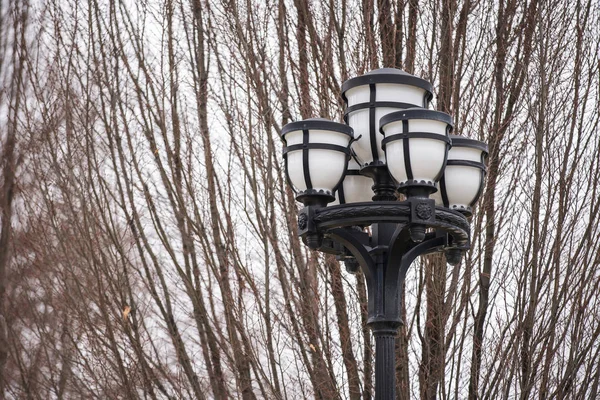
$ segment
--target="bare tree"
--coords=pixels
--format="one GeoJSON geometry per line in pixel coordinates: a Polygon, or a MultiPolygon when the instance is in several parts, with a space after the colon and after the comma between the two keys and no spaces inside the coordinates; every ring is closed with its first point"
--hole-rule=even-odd
{"type": "Polygon", "coordinates": [[[305,249],[297,235],[297,202],[285,181],[279,134],[288,121],[320,116],[340,121],[344,110],[339,88],[345,79],[377,67],[398,67],[432,81],[436,90],[433,107],[452,114],[456,133],[486,141],[490,146],[486,189],[472,225],[472,247],[458,266],[448,266],[442,257],[427,257],[413,265],[406,280],[405,323],[398,332],[396,369],[399,398],[597,398],[600,356],[598,292],[600,187],[599,90],[600,7],[590,0],[539,2],[451,0],[265,1],[206,0],[153,2],[80,2],[67,0],[39,6],[20,1],[0,3],[0,138],[2,158],[0,177],[0,392],[4,398],[178,398],[369,399],[373,397],[373,344],[366,326],[366,289],[363,275],[350,276],[337,260],[305,249]]]}

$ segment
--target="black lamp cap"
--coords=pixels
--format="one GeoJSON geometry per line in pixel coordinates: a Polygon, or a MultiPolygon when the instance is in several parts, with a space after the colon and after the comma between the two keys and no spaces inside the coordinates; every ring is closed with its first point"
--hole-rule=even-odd
{"type": "Polygon", "coordinates": [[[467,138],[463,136],[457,135],[449,135],[452,142],[452,147],[466,147],[473,148],[483,151],[486,155],[489,153],[488,146],[486,143],[473,139],[467,138]]]}
{"type": "Polygon", "coordinates": [[[382,128],[387,124],[394,122],[406,120],[417,119],[435,120],[447,123],[452,130],[453,126],[452,117],[444,112],[437,111],[414,107],[416,108],[411,108],[400,111],[393,112],[385,115],[380,119],[380,132],[383,134],[382,128]]]}
{"type": "Polygon", "coordinates": [[[382,68],[373,70],[361,76],[349,79],[342,84],[342,95],[345,100],[346,98],[345,93],[350,89],[360,86],[371,84],[384,83],[409,85],[418,87],[423,89],[427,92],[427,96],[430,101],[433,96],[433,87],[431,83],[423,79],[410,74],[402,70],[393,68],[382,68]]]}
{"type": "Polygon", "coordinates": [[[289,123],[284,126],[281,131],[281,136],[285,141],[284,137],[288,132],[303,130],[325,130],[339,132],[347,135],[353,138],[354,136],[354,132],[352,128],[345,124],[339,123],[323,118],[309,118],[311,119],[302,120],[289,123]]]}

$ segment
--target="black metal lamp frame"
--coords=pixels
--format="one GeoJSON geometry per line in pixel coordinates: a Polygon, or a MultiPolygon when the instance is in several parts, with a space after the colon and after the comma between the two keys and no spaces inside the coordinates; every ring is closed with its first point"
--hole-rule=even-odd
{"type": "Polygon", "coordinates": [[[386,187],[375,181],[374,189],[376,193],[372,202],[344,204],[326,207],[312,205],[306,206],[300,211],[298,218],[299,234],[307,246],[314,250],[335,255],[345,262],[347,270],[352,273],[360,268],[365,276],[368,292],[368,324],[375,338],[376,350],[375,384],[376,400],[390,400],[396,398],[395,381],[395,337],[399,326],[403,323],[400,304],[403,297],[403,284],[408,268],[418,256],[444,250],[448,262],[453,265],[460,261],[461,253],[470,247],[469,223],[465,215],[444,207],[436,206],[434,200],[426,197],[410,197],[403,202],[380,200],[390,197],[386,187]],[[423,240],[413,240],[411,230],[423,228],[423,240]],[[364,226],[371,226],[371,233],[364,232],[364,226]]]}
{"type": "MultiPolygon", "coordinates": [[[[480,162],[469,161],[465,160],[446,160],[446,166],[464,166],[476,168],[481,170],[480,177],[479,191],[467,208],[454,206],[453,209],[460,210],[460,212],[466,215],[472,215],[472,208],[476,203],[482,194],[484,186],[484,181],[487,170],[486,161],[489,151],[487,144],[457,135],[451,135],[452,144],[457,147],[470,147],[481,151],[481,155],[480,162]]],[[[445,207],[450,207],[444,175],[442,174],[439,181],[440,191],[442,202],[445,207]]]]}
{"type": "MultiPolygon", "coordinates": [[[[287,174],[287,152],[303,150],[303,167],[307,190],[297,193],[297,197],[304,205],[298,216],[299,235],[309,248],[333,255],[344,262],[348,271],[354,273],[361,269],[365,277],[368,291],[368,324],[376,340],[375,400],[392,400],[396,398],[395,375],[395,338],[398,327],[403,324],[401,302],[404,296],[403,284],[409,267],[418,256],[443,251],[448,263],[455,265],[460,262],[462,254],[470,245],[469,209],[453,210],[449,208],[444,182],[440,182],[445,207],[435,205],[435,201],[428,196],[437,190],[434,181],[416,181],[412,176],[408,141],[414,138],[441,140],[446,143],[446,158],[443,164],[476,167],[482,170],[480,184],[482,188],[485,170],[483,153],[481,163],[457,160],[447,161],[448,151],[455,138],[459,145],[480,148],[487,154],[487,147],[479,142],[457,137],[450,138],[452,119],[448,115],[426,109],[432,97],[432,87],[429,82],[398,70],[383,68],[343,82],[342,96],[348,106],[347,92],[355,87],[369,85],[369,101],[347,107],[344,116],[346,124],[351,113],[360,110],[369,109],[369,122],[368,131],[372,161],[361,164],[360,174],[372,178],[374,195],[371,202],[342,204],[326,207],[333,199],[333,193],[317,191],[312,188],[308,165],[308,150],[323,149],[343,152],[347,155],[346,166],[351,153],[350,142],[347,148],[326,144],[310,143],[308,129],[333,130],[348,134],[355,140],[352,128],[320,119],[315,119],[288,124],[282,131],[284,142],[286,131],[303,130],[303,142],[283,148],[287,174]],[[402,132],[391,132],[381,143],[381,150],[385,151],[386,143],[401,139],[404,144],[404,157],[408,180],[400,186],[391,175],[385,162],[381,160],[377,139],[378,129],[389,123],[403,120],[402,132]],[[378,100],[377,85],[386,83],[412,86],[424,90],[422,105],[378,100]],[[427,132],[409,132],[409,119],[438,119],[449,124],[445,136],[427,132]],[[393,112],[376,121],[376,111],[378,107],[394,108],[402,111],[393,112]],[[406,196],[406,201],[397,201],[398,191],[406,196]]],[[[443,179],[443,168],[434,180],[443,179]]],[[[340,203],[344,203],[344,195],[340,193],[340,203]]],[[[344,178],[332,189],[337,190],[344,178]]]]}

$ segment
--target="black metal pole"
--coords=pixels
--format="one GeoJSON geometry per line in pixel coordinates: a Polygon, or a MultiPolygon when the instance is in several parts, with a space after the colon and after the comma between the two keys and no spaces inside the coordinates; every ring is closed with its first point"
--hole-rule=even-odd
{"type": "Polygon", "coordinates": [[[401,265],[401,260],[393,260],[390,266],[390,245],[398,225],[391,223],[380,223],[372,225],[372,243],[376,248],[372,255],[376,268],[369,295],[374,295],[373,307],[369,324],[375,340],[375,400],[394,400],[396,396],[395,361],[395,340],[400,321],[399,307],[395,305],[403,295],[397,292],[402,288],[397,279],[398,275],[388,268],[400,271],[401,265]]]}
{"type": "Polygon", "coordinates": [[[397,332],[397,324],[385,323],[380,323],[370,327],[375,338],[376,349],[375,382],[375,400],[396,400],[395,358],[395,340],[397,332]]]}

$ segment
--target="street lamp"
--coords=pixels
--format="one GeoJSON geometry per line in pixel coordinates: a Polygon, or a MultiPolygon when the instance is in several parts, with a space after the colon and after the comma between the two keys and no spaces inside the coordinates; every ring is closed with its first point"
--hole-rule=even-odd
{"type": "Polygon", "coordinates": [[[457,264],[470,243],[469,215],[483,188],[487,145],[478,141],[451,134],[453,122],[448,114],[426,109],[432,97],[432,87],[429,82],[396,69],[383,68],[346,81],[342,87],[342,95],[347,105],[344,117],[345,125],[322,119],[312,119],[290,123],[282,129],[287,179],[304,207],[298,214],[298,233],[309,248],[337,256],[351,273],[361,269],[365,277],[368,290],[368,324],[375,338],[376,352],[375,385],[377,399],[395,399],[395,337],[402,322],[401,307],[403,281],[409,266],[418,256],[443,251],[449,264],[457,264]],[[406,200],[398,201],[397,193],[403,194],[406,200]]]}

